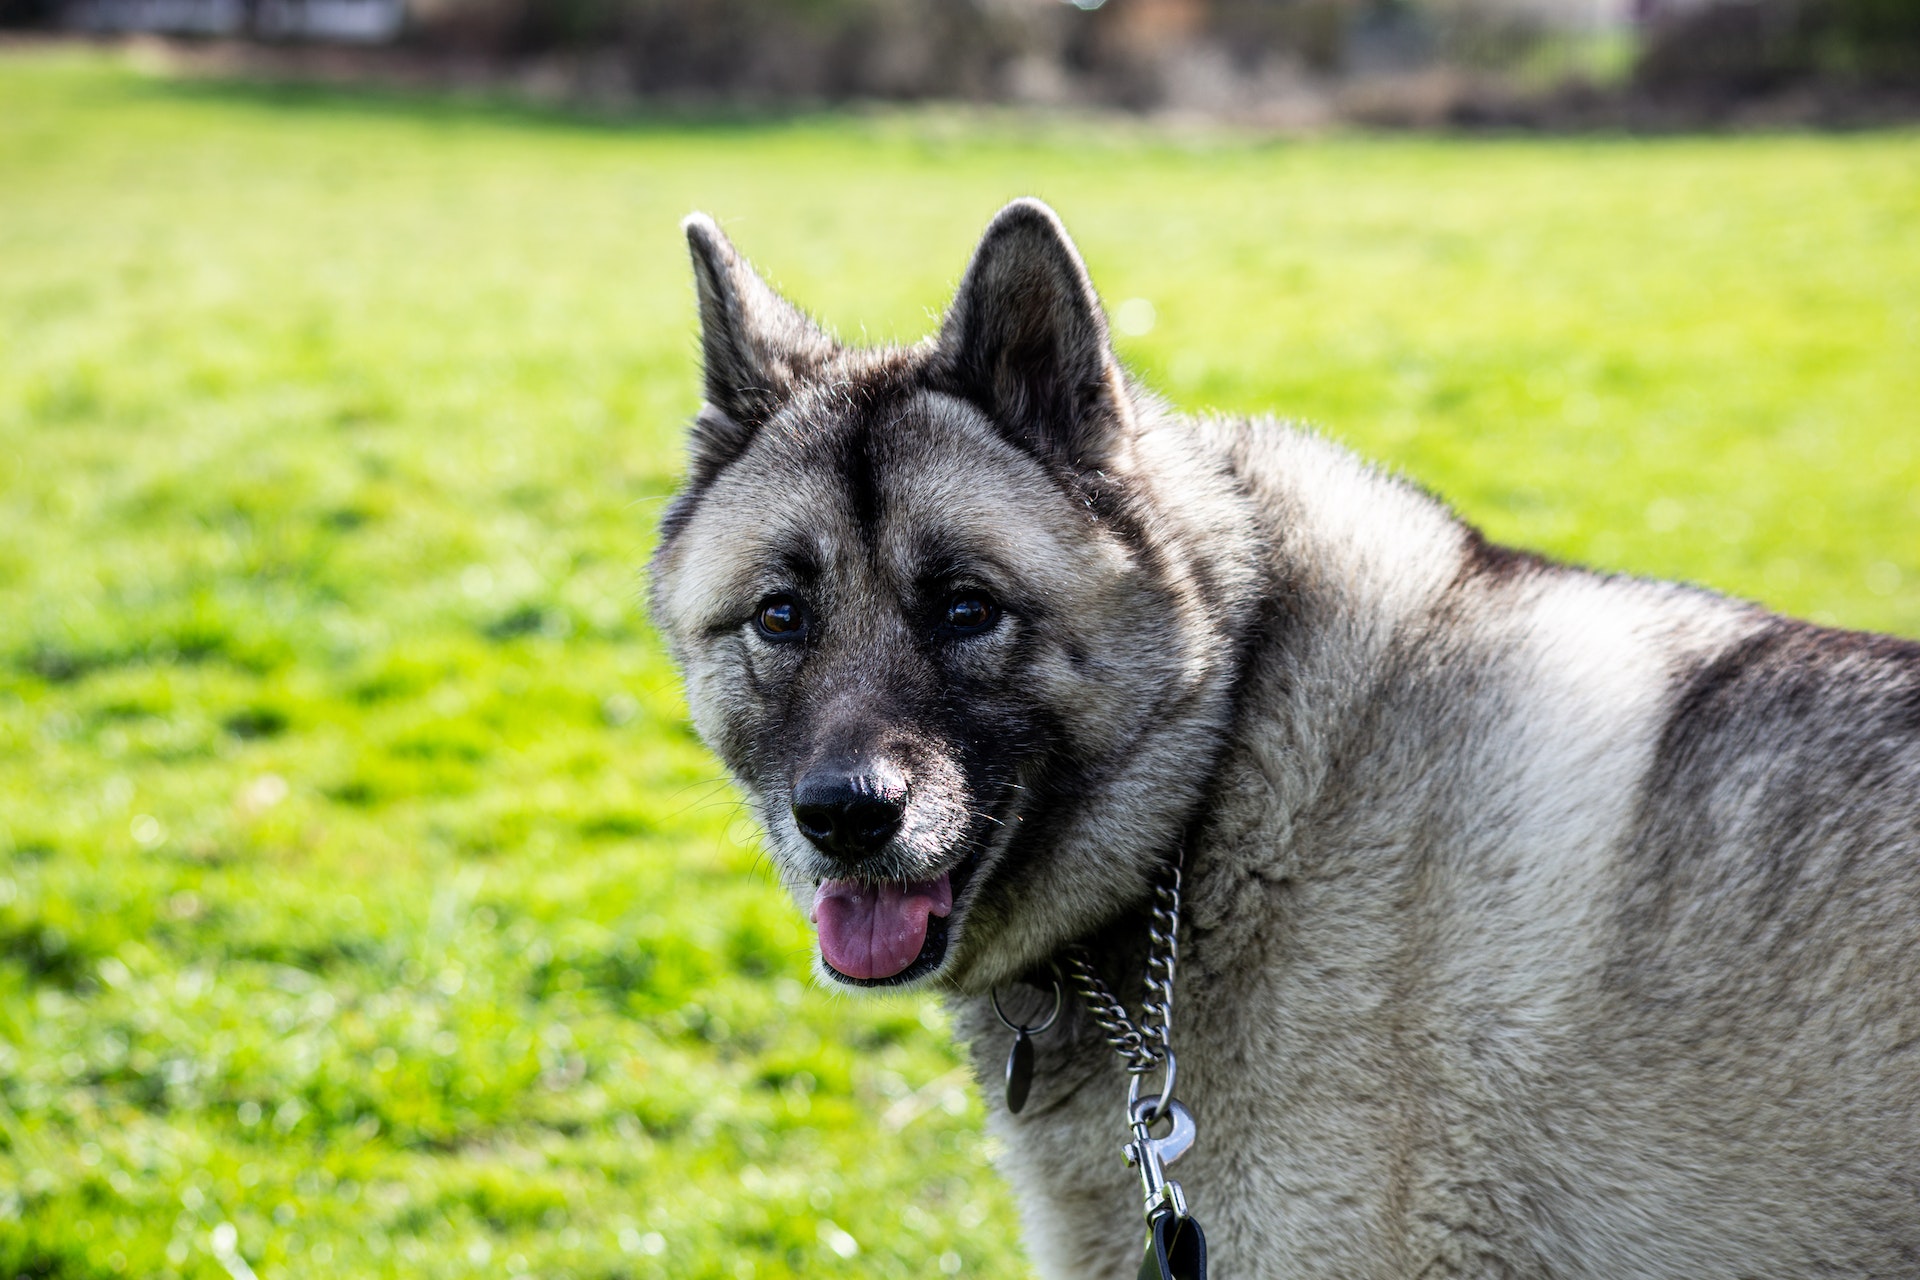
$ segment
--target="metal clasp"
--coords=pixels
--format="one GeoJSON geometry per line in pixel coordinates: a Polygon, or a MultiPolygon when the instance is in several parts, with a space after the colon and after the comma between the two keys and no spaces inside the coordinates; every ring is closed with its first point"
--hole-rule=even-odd
{"type": "Polygon", "coordinates": [[[1123,1148],[1126,1165],[1140,1169],[1144,1199],[1144,1214],[1149,1223],[1167,1212],[1181,1219],[1187,1217],[1187,1208],[1180,1184],[1166,1177],[1166,1167],[1174,1163],[1191,1147],[1196,1135],[1196,1125],[1191,1113],[1175,1098],[1157,1094],[1135,1097],[1129,1104],[1129,1122],[1135,1139],[1123,1148]],[[1150,1127],[1160,1115],[1171,1119],[1171,1130],[1165,1137],[1154,1138],[1150,1127]]]}

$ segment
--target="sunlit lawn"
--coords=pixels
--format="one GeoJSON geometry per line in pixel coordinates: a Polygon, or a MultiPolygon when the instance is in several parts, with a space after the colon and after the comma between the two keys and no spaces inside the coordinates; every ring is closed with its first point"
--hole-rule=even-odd
{"type": "Polygon", "coordinates": [[[809,987],[805,923],[771,885],[744,816],[685,726],[673,678],[638,608],[638,575],[695,396],[690,292],[677,218],[705,207],[784,285],[848,337],[915,338],[929,326],[980,227],[1006,197],[1041,193],[1073,226],[1110,301],[1151,331],[1122,340],[1138,371],[1182,406],[1286,410],[1409,472],[1506,538],[1615,569],[1688,577],[1830,620],[1920,632],[1920,134],[1671,141],[1235,140],[1076,124],[1025,137],[1019,124],[928,116],[609,126],[497,109],[178,83],[96,60],[16,54],[0,60],[0,1275],[545,1276],[1022,1275],[1009,1198],[991,1174],[974,1097],[931,1000],[845,1001],[809,987]]]}

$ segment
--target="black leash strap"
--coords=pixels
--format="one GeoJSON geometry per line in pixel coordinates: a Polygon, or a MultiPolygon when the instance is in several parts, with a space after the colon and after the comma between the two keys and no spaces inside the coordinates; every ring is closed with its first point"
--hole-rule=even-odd
{"type": "Polygon", "coordinates": [[[1205,1280],[1207,1263],[1206,1243],[1200,1225],[1192,1218],[1166,1213],[1154,1219],[1150,1230],[1146,1254],[1136,1280],[1205,1280]]]}

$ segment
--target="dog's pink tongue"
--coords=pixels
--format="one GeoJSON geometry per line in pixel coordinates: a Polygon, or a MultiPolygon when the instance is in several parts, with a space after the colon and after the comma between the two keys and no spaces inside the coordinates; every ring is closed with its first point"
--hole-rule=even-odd
{"type": "Polygon", "coordinates": [[[923,882],[867,884],[852,880],[825,880],[818,888],[811,915],[817,925],[823,959],[834,969],[851,978],[868,980],[892,977],[910,966],[924,946],[930,916],[947,917],[953,904],[949,875],[923,882]]]}

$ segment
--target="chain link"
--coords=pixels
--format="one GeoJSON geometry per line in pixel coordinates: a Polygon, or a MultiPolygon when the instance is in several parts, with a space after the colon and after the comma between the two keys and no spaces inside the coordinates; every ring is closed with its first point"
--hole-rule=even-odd
{"type": "MultiPolygon", "coordinates": [[[[1126,1145],[1127,1164],[1139,1168],[1145,1200],[1145,1213],[1156,1241],[1168,1222],[1190,1227],[1198,1253],[1197,1275],[1205,1275],[1205,1246],[1197,1223],[1191,1222],[1180,1184],[1168,1179],[1165,1170],[1189,1148],[1196,1132],[1192,1114],[1174,1097],[1177,1064],[1170,1043],[1175,972],[1178,958],[1177,937],[1185,846],[1183,841],[1155,884],[1148,928],[1149,941],[1141,1017],[1137,1023],[1100,976],[1085,946],[1071,945],[1062,956],[1067,980],[1081,993],[1090,1014],[1120,1058],[1130,1078],[1126,1114],[1132,1141],[1126,1145]],[[1152,1137],[1152,1126],[1164,1118],[1170,1119],[1171,1131],[1163,1138],[1152,1137]],[[1162,1074],[1155,1091],[1145,1091],[1146,1078],[1158,1069],[1162,1074]]],[[[1155,1247],[1150,1245],[1143,1274],[1167,1274],[1167,1253],[1162,1249],[1155,1269],[1155,1247]]]]}
{"type": "Polygon", "coordinates": [[[1149,948],[1141,1019],[1137,1024],[1101,978],[1084,946],[1075,945],[1067,949],[1063,960],[1070,982],[1078,989],[1091,1014],[1130,1075],[1138,1077],[1153,1071],[1171,1058],[1170,1047],[1174,977],[1177,960],[1177,927],[1182,887],[1183,843],[1156,883],[1148,930],[1149,948]]]}

